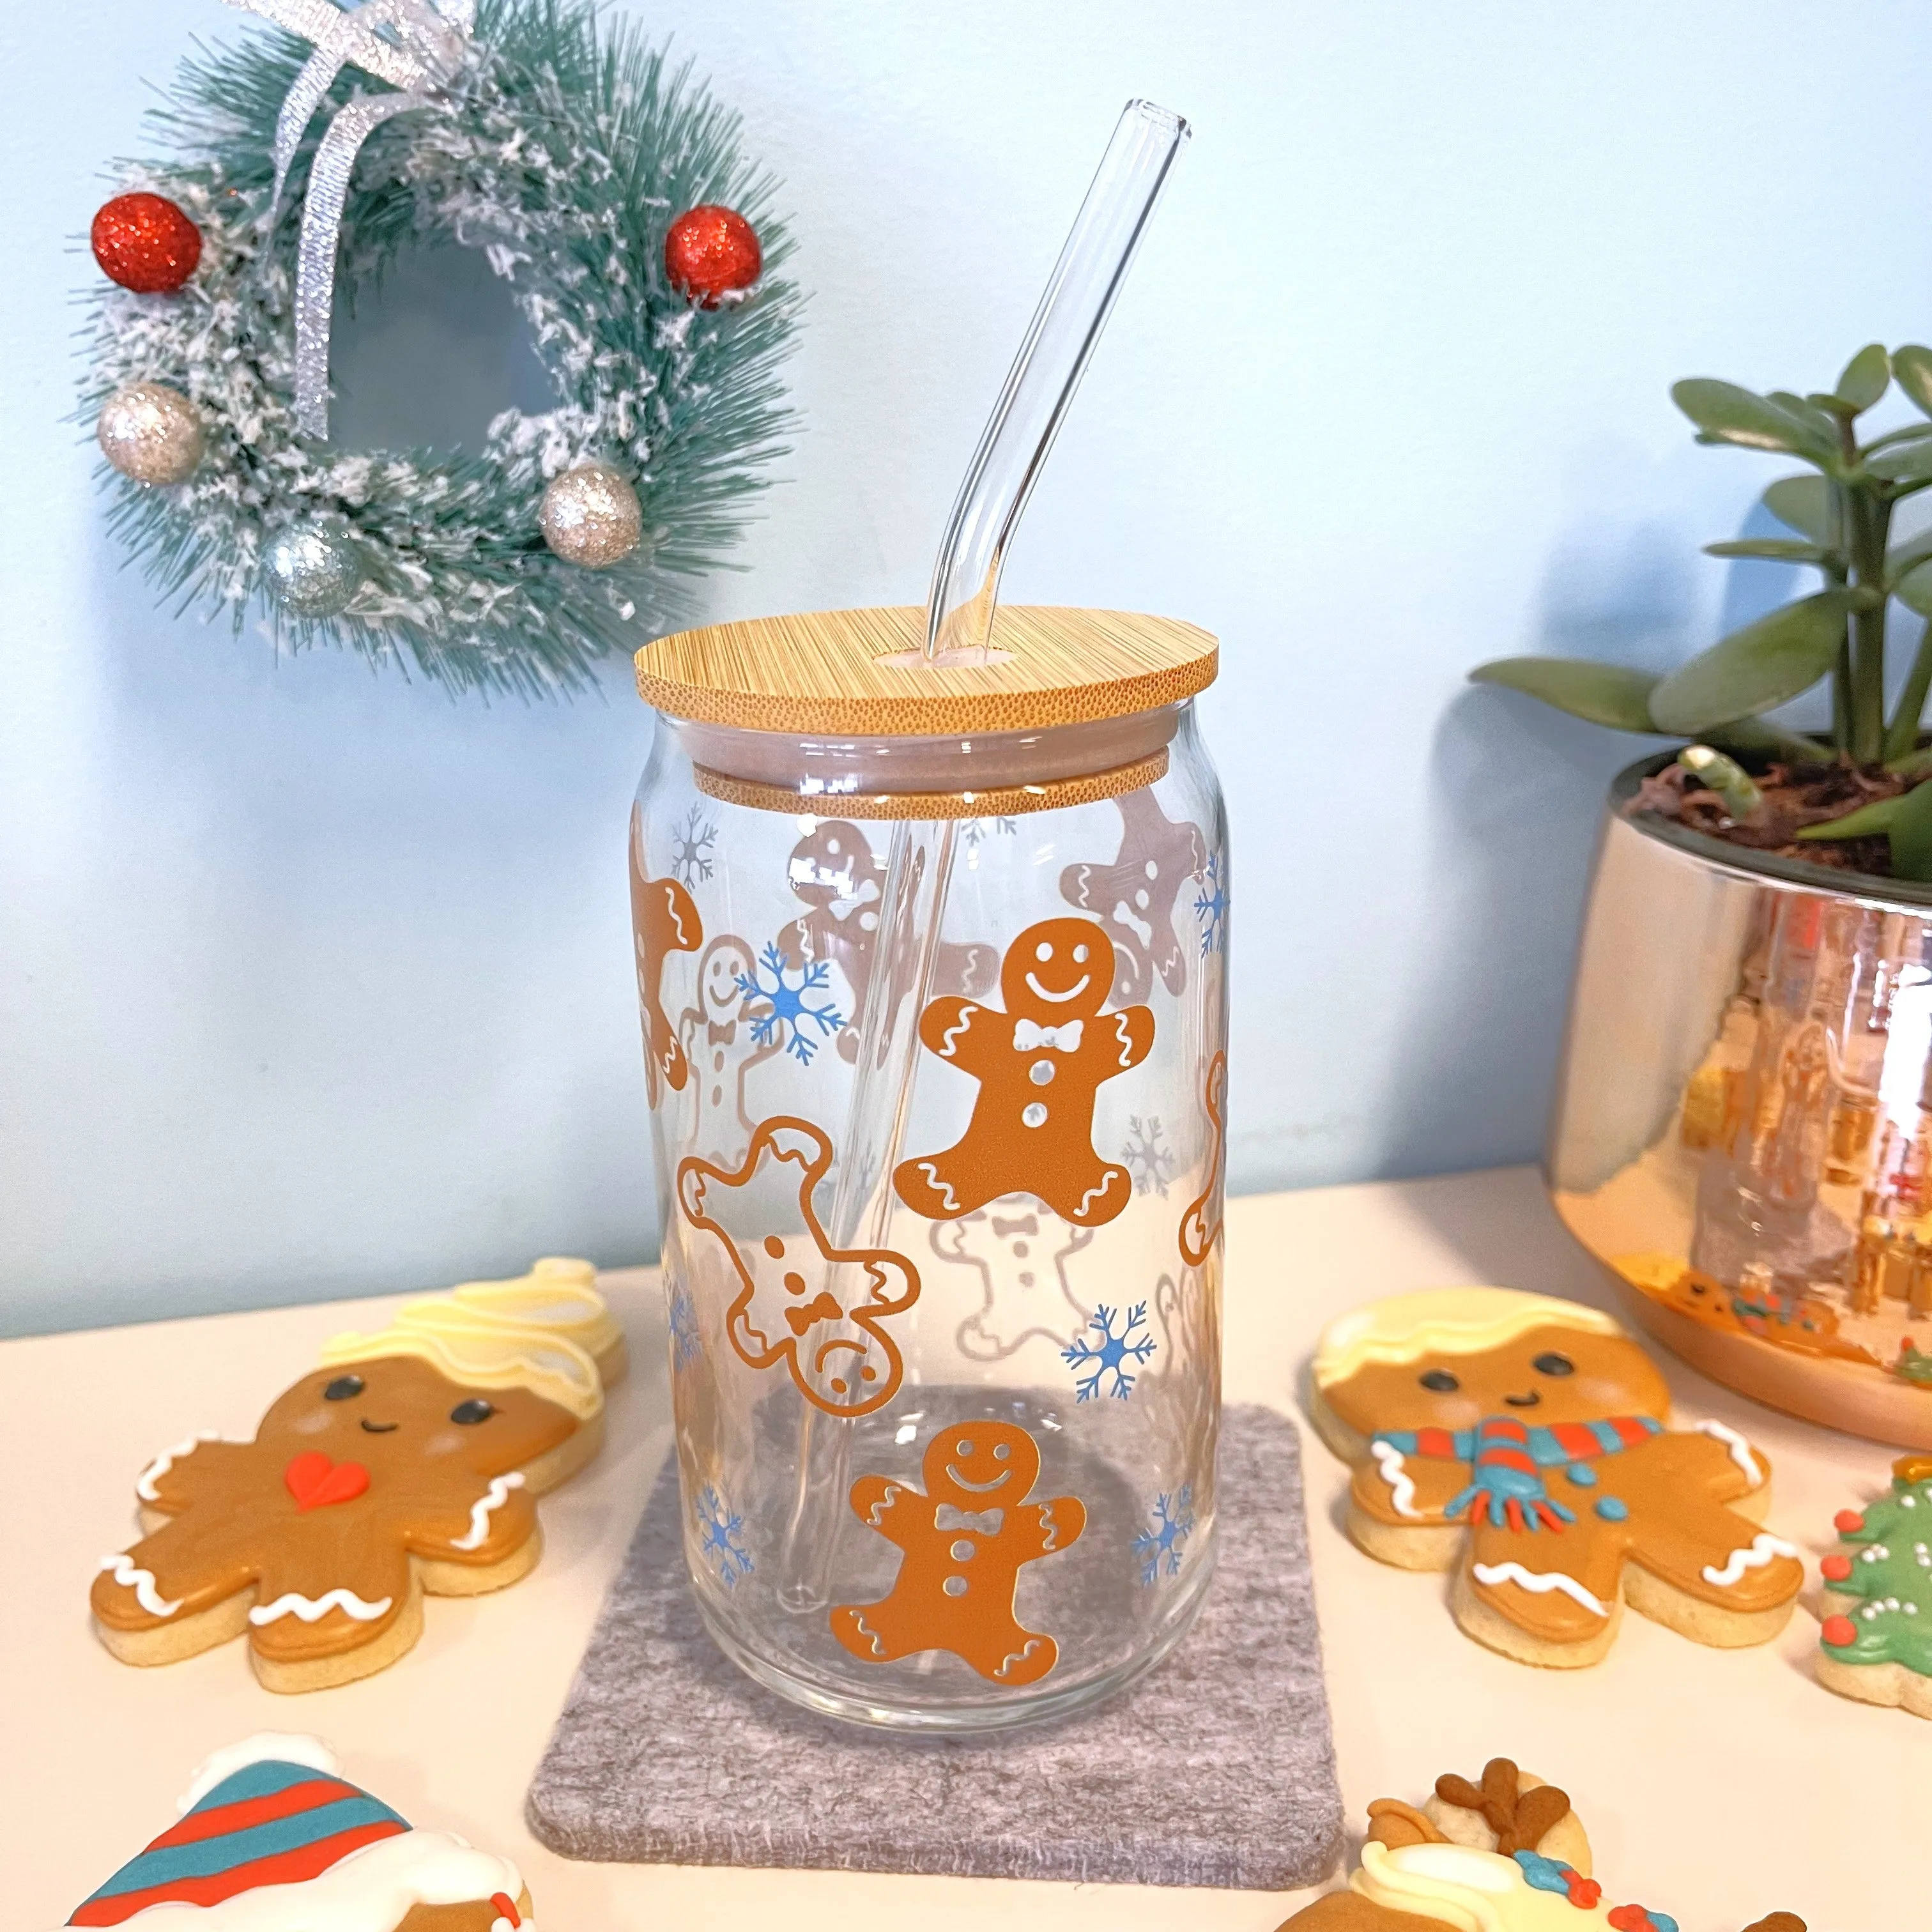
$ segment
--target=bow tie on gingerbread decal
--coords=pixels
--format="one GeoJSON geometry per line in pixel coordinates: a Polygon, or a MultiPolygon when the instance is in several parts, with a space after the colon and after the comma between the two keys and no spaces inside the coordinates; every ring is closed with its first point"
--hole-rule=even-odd
{"type": "Polygon", "coordinates": [[[1015,1050],[1022,1052],[1043,1049],[1072,1054],[1080,1049],[1084,1022],[1078,1018],[1044,1027],[1030,1019],[1023,1018],[1016,1022],[1014,1041],[1015,1050]]]}
{"type": "Polygon", "coordinates": [[[990,1536],[998,1535],[1003,1526],[1004,1510],[998,1507],[978,1512],[964,1510],[952,1504],[942,1503],[937,1506],[934,1514],[934,1529],[940,1533],[972,1532],[990,1536]]]}
{"type": "Polygon", "coordinates": [[[267,223],[272,229],[296,154],[307,128],[344,67],[352,66],[391,84],[398,92],[355,98],[333,116],[311,164],[300,230],[296,302],[295,413],[303,434],[327,439],[329,350],[334,271],[349,184],[360,149],[376,127],[401,113],[445,107],[445,90],[459,74],[472,44],[476,0],[370,0],[346,11],[332,0],[228,0],[232,4],[310,41],[316,50],[302,69],[280,110],[274,142],[275,181],[267,223]]]}

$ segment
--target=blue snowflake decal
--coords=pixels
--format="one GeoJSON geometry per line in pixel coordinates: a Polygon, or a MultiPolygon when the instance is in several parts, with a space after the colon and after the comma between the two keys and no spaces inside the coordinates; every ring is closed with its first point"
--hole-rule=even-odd
{"type": "Polygon", "coordinates": [[[688,1288],[680,1282],[672,1288],[668,1306],[668,1324],[674,1369],[682,1367],[697,1356],[701,1346],[694,1301],[688,1288]]]}
{"type": "Polygon", "coordinates": [[[1202,887],[1195,900],[1193,909],[1202,925],[1200,952],[1202,957],[1225,946],[1225,921],[1228,905],[1228,892],[1222,874],[1220,854],[1217,853],[1209,856],[1202,876],[1202,887]]]}
{"type": "Polygon", "coordinates": [[[1195,1526],[1191,1504],[1191,1485],[1184,1485],[1176,1496],[1163,1492],[1157,1497],[1148,1527],[1136,1535],[1131,1547],[1141,1563],[1140,1580],[1143,1586],[1152,1585],[1163,1570],[1168,1576],[1179,1574],[1182,1557],[1182,1546],[1195,1526]]]}
{"type": "Polygon", "coordinates": [[[1143,1366],[1156,1350],[1150,1335],[1135,1332],[1146,1328],[1146,1304],[1144,1301],[1126,1311],[1124,1318],[1119,1310],[1100,1304],[1088,1325],[1095,1336],[1082,1335],[1063,1352],[1063,1359],[1074,1369],[1090,1368],[1091,1372],[1076,1378],[1076,1400],[1081,1403],[1100,1394],[1103,1378],[1110,1371],[1114,1378],[1106,1393],[1124,1400],[1130,1395],[1136,1377],[1124,1365],[1130,1361],[1143,1366]]]}
{"type": "Polygon", "coordinates": [[[686,818],[673,828],[671,874],[688,887],[711,878],[713,872],[712,850],[718,836],[716,823],[704,818],[699,807],[694,804],[686,818]]]}
{"type": "Polygon", "coordinates": [[[700,1558],[714,1567],[727,1587],[734,1587],[739,1579],[752,1573],[754,1565],[742,1538],[742,1517],[729,1512],[715,1487],[706,1485],[693,1505],[693,1520],[699,1533],[700,1558]]]}
{"type": "Polygon", "coordinates": [[[846,1023],[836,1008],[829,1004],[813,1005],[807,996],[824,991],[830,983],[831,968],[828,962],[818,960],[790,968],[777,944],[768,944],[752,974],[734,975],[734,983],[746,997],[745,1014],[751,1022],[752,1038],[759,1045],[766,1045],[789,1033],[788,1050],[807,1065],[819,1044],[837,1034],[846,1023]],[[819,1029],[819,1040],[808,1040],[804,1030],[808,1022],[819,1029]],[[751,1002],[765,1002],[763,1012],[754,1012],[751,1002]],[[795,986],[788,976],[795,970],[800,977],[795,986]],[[775,982],[769,987],[764,982],[767,971],[775,982]]]}

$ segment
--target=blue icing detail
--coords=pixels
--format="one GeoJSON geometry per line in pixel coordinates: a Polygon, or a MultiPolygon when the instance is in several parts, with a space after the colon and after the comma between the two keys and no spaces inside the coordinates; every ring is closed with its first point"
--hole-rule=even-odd
{"type": "Polygon", "coordinates": [[[176,1845],[148,1849],[116,1874],[88,1901],[194,1878],[220,1875],[248,1862],[294,1850],[363,1826],[385,1824],[397,1832],[406,1828],[400,1818],[374,1798],[362,1794],[324,1804],[252,1827],[176,1845]]]}
{"type": "Polygon", "coordinates": [[[1620,1498],[1610,1495],[1598,1498],[1594,1506],[1596,1515],[1606,1522],[1619,1522],[1626,1520],[1630,1514],[1628,1505],[1620,1498]]]}
{"type": "Polygon", "coordinates": [[[1573,1484],[1582,1487],[1594,1486],[1598,1480],[1596,1472],[1587,1464],[1580,1462],[1571,1465],[1565,1472],[1569,1480],[1573,1484]]]}
{"type": "MultiPolygon", "coordinates": [[[[1527,1882],[1534,1888],[1568,1895],[1569,1891],[1568,1875],[1573,1869],[1565,1864],[1529,1850],[1517,1850],[1512,1856],[1522,1870],[1527,1882]]],[[[1670,1932],[1677,1932],[1673,1925],[1670,1932]]]]}

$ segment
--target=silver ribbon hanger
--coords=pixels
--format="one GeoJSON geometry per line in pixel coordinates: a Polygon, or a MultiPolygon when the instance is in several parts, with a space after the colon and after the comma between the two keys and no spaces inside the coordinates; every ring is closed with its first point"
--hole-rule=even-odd
{"type": "Polygon", "coordinates": [[[296,418],[301,432],[320,440],[327,438],[329,352],[334,274],[346,194],[359,150],[376,127],[399,114],[444,106],[440,92],[460,72],[475,25],[476,0],[369,0],[347,10],[332,0],[228,0],[233,5],[302,37],[316,48],[297,76],[278,115],[274,150],[275,180],[268,220],[272,226],[296,153],[312,117],[345,66],[353,66],[391,84],[398,92],[356,98],[336,112],[322,138],[310,170],[300,229],[296,299],[296,418]]]}

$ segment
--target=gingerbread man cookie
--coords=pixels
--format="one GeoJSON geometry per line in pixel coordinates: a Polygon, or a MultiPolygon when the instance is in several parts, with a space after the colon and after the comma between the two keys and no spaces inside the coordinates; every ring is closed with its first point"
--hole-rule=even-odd
{"type": "Polygon", "coordinates": [[[1117,1004],[1127,1005],[1149,994],[1156,975],[1170,994],[1178,997],[1186,985],[1186,952],[1174,931],[1172,914],[1177,895],[1188,878],[1203,873],[1210,855],[1201,829],[1190,822],[1168,820],[1148,787],[1116,799],[1123,824],[1120,848],[1112,865],[1082,864],[1066,867],[1061,875],[1060,892],[1070,904],[1099,916],[1118,949],[1111,997],[1117,1004]]]}
{"type": "MultiPolygon", "coordinates": [[[[1679,1932],[1676,1918],[1638,1902],[1617,1903],[1607,1886],[1592,1876],[1589,1844],[1564,1793],[1522,1773],[1506,1758],[1487,1765],[1480,1787],[1447,1774],[1420,1808],[1391,1798],[1369,1804],[1370,1828],[1348,1890],[1322,1898],[1288,1919],[1278,1932],[1679,1932]]],[[[1804,1921],[1781,1911],[1758,1921],[1744,1932],[1805,1932],[1804,1921]]]]}
{"type": "Polygon", "coordinates": [[[688,890],[674,878],[650,879],[644,871],[640,816],[634,812],[629,848],[631,892],[640,1014],[644,1036],[648,1096],[651,1106],[657,1106],[662,1084],[680,1091],[686,1084],[690,1068],[685,1052],[663,1006],[662,984],[665,960],[670,952],[695,952],[703,941],[703,923],[688,890]]]}
{"type": "Polygon", "coordinates": [[[1486,1288],[1433,1291],[1372,1304],[1330,1324],[1317,1347],[1312,1416],[1325,1441],[1354,1466],[1348,1518],[1351,1537],[1372,1556],[1406,1568],[1456,1570],[1452,1606],[1465,1631],[1490,1647],[1525,1661],[1565,1667],[1595,1663],[1609,1650],[1624,1604],[1701,1642],[1729,1648],[1769,1641],[1786,1623],[1804,1574],[1793,1546],[1758,1526],[1770,1496],[1766,1461],[1735,1431],[1713,1421],[1684,1432],[1668,1430],[1669,1392],[1656,1366],[1611,1317],[1582,1306],[1510,1290],[1486,1288]]]}
{"type": "Polygon", "coordinates": [[[694,1070],[695,1118],[688,1143],[698,1154],[731,1165],[742,1160],[755,1126],[747,1103],[746,1077],[751,1069],[784,1050],[775,1033],[760,1040],[754,1021],[742,1012],[742,982],[754,973],[757,961],[750,944],[734,935],[722,934],[706,944],[698,963],[698,1004],[681,1016],[679,1038],[688,1060],[694,1070]]]}
{"type": "Polygon", "coordinates": [[[1066,1550],[1083,1532],[1087,1511],[1076,1498],[1027,1501],[1041,1469],[1038,1446],[1027,1431],[1012,1424],[974,1419],[938,1432],[922,1459],[923,1493],[902,1482],[872,1475],[859,1479],[850,1494],[854,1513],[904,1552],[892,1592],[876,1604],[836,1607],[830,1617],[833,1635],[862,1661],[884,1663],[929,1651],[950,1652],[989,1680],[1009,1686],[1035,1683],[1052,1671],[1060,1653],[1054,1637],[1025,1630],[1014,1612],[1018,1572],[1024,1564],[1066,1550]]]}
{"type": "Polygon", "coordinates": [[[322,1740],[301,1734],[262,1732],[216,1752],[199,1768],[176,1807],[180,1818],[86,1899],[66,1922],[76,1927],[116,1926],[150,1914],[171,1925],[189,1922],[208,1932],[288,1932],[333,1928],[357,1932],[535,1932],[531,1898],[516,1865],[450,1834],[415,1829],[397,1812],[343,1778],[341,1764],[322,1740]]]}
{"type": "Polygon", "coordinates": [[[144,1537],[130,1549],[102,1558],[90,1600],[97,1633],[113,1655],[134,1665],[165,1664],[245,1634],[256,1675],[272,1690],[296,1691],[343,1683],[382,1669],[412,1646],[422,1630],[424,1594],[472,1594],[504,1587],[532,1568],[542,1550],[534,1498],[585,1462],[602,1440],[603,1394],[596,1360],[569,1336],[598,1332],[580,1293],[560,1293],[554,1324],[526,1303],[514,1319],[492,1314],[488,1291],[520,1291],[523,1283],[473,1284],[469,1303],[440,1298],[412,1304],[382,1334],[338,1336],[323,1350],[324,1366],[279,1396],[247,1443],[191,1436],[154,1459],[136,1482],[144,1537]]]}
{"type": "Polygon", "coordinates": [[[817,1214],[814,1193],[834,1162],[832,1144],[818,1127],[799,1118],[776,1116],[757,1127],[742,1164],[734,1171],[694,1156],[680,1162],[676,1180],[679,1205],[686,1220],[722,1243],[739,1286],[725,1322],[733,1349],[754,1370],[784,1365],[807,1400],[834,1416],[866,1415],[892,1399],[903,1378],[902,1357],[884,1322],[912,1306],[921,1290],[918,1270],[907,1258],[889,1250],[837,1250],[817,1214]]]}
{"type": "Polygon", "coordinates": [[[1030,1195],[1072,1225],[1095,1227],[1112,1220],[1125,1208],[1133,1190],[1129,1168],[1100,1156],[1092,1141],[1098,1087],[1144,1061],[1154,1042],[1155,1016],[1145,1005],[1102,1013],[1115,969],[1114,946],[1100,928],[1088,920],[1058,919],[1039,922],[1022,932],[1006,952],[1000,970],[1004,1010],[951,994],[933,1000],[920,1014],[919,1034],[928,1051],[978,1080],[980,1088],[965,1136],[950,1150],[902,1161],[893,1172],[894,1190],[910,1208],[932,1220],[955,1220],[1008,1194],[1030,1195]]]}

